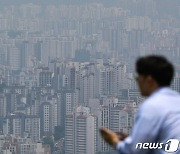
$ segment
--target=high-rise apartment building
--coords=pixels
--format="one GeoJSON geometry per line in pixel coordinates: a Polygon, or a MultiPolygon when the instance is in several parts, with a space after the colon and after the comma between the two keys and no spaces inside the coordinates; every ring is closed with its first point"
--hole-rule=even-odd
{"type": "Polygon", "coordinates": [[[0,94],[0,118],[4,118],[6,116],[7,112],[7,103],[6,100],[7,102],[5,95],[4,94],[0,94]]]}
{"type": "Polygon", "coordinates": [[[33,142],[39,142],[40,140],[40,118],[37,116],[26,116],[25,119],[25,132],[29,134],[29,136],[33,142]]]}
{"type": "Polygon", "coordinates": [[[13,69],[11,70],[19,70],[20,68],[20,50],[16,47],[9,47],[8,50],[8,55],[9,59],[8,57],[8,62],[9,66],[13,69]]]}
{"type": "Polygon", "coordinates": [[[44,135],[48,136],[52,134],[53,132],[52,121],[53,123],[52,114],[52,106],[50,102],[45,102],[41,104],[40,109],[41,125],[41,133],[42,137],[44,135]]]}
{"type": "Polygon", "coordinates": [[[97,120],[95,116],[90,114],[90,112],[89,108],[80,106],[78,107],[77,107],[75,112],[66,116],[65,131],[65,153],[68,154],[95,154],[96,152],[96,140],[97,140],[96,136],[97,130],[96,126],[97,120]]]}
{"type": "Polygon", "coordinates": [[[53,73],[48,71],[49,70],[43,70],[43,71],[39,73],[39,81],[38,79],[39,83],[39,86],[42,87],[48,86],[52,86],[53,79],[53,75],[52,77],[53,73]]]}

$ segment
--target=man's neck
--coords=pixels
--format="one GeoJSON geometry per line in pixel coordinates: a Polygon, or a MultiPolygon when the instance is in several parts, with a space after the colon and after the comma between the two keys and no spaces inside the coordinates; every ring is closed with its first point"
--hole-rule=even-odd
{"type": "Polygon", "coordinates": [[[162,87],[156,86],[154,86],[150,89],[149,96],[156,92],[157,90],[161,88],[162,87]]]}

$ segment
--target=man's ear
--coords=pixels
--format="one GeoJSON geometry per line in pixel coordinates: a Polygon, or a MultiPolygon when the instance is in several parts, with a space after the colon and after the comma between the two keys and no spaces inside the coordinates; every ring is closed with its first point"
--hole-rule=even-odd
{"type": "Polygon", "coordinates": [[[149,84],[154,86],[158,86],[158,84],[154,78],[150,75],[148,75],[147,78],[147,80],[149,84]]]}
{"type": "Polygon", "coordinates": [[[146,80],[149,82],[147,83],[154,84],[154,82],[156,82],[151,75],[148,75],[146,78],[146,80]]]}

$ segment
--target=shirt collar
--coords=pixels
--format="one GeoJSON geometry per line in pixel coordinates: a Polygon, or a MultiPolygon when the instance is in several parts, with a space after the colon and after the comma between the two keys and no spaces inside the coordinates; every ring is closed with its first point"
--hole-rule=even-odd
{"type": "Polygon", "coordinates": [[[163,93],[167,93],[168,92],[169,94],[170,90],[172,92],[171,88],[167,86],[163,87],[161,87],[155,90],[150,96],[151,98],[151,96],[155,96],[156,94],[163,93]]]}

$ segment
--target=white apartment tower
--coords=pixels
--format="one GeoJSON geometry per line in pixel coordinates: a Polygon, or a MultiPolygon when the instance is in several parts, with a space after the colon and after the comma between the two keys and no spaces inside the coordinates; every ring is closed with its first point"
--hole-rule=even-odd
{"type": "Polygon", "coordinates": [[[65,131],[65,153],[68,154],[95,154],[96,152],[96,134],[97,130],[96,125],[96,118],[95,116],[90,114],[90,112],[89,108],[80,106],[78,107],[77,107],[75,112],[66,116],[65,131]]]}
{"type": "Polygon", "coordinates": [[[26,116],[25,121],[25,132],[29,133],[29,135],[31,139],[33,142],[37,142],[40,141],[40,118],[37,116],[26,116]]]}

